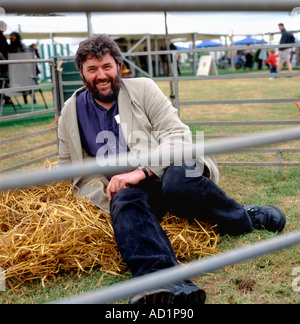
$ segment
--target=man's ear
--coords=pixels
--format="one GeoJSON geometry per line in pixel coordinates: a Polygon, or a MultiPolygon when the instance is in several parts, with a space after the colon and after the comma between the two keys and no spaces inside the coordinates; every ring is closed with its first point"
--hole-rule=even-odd
{"type": "Polygon", "coordinates": [[[79,72],[82,79],[84,79],[83,73],[81,69],[79,72]]]}

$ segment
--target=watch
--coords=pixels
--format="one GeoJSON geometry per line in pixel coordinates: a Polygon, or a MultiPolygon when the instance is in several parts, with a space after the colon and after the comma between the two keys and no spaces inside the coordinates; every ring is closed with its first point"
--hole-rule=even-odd
{"type": "Polygon", "coordinates": [[[143,171],[146,177],[147,180],[149,178],[149,174],[147,170],[144,166],[139,166],[138,169],[143,171]]]}

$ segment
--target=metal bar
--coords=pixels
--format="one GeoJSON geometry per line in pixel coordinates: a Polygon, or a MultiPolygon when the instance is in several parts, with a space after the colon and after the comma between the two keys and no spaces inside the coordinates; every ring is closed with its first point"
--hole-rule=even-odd
{"type": "Polygon", "coordinates": [[[300,121],[243,121],[245,122],[239,121],[218,121],[214,122],[190,122],[186,123],[186,125],[191,126],[224,126],[243,125],[299,125],[300,121]]]}
{"type": "Polygon", "coordinates": [[[126,62],[131,66],[143,74],[148,77],[151,77],[150,74],[149,74],[145,71],[143,70],[134,63],[126,58],[124,56],[124,61],[126,62]]]}
{"type": "Polygon", "coordinates": [[[50,84],[41,85],[25,86],[23,87],[7,88],[0,89],[0,93],[7,93],[23,91],[37,90],[44,89],[52,88],[54,87],[54,83],[48,83],[50,84]]]}
{"type": "Polygon", "coordinates": [[[174,101],[175,105],[174,105],[178,110],[178,115],[180,118],[180,112],[179,93],[178,76],[177,64],[176,53],[173,53],[172,56],[172,63],[171,65],[173,70],[174,84],[175,96],[174,101]]]}
{"type": "Polygon", "coordinates": [[[153,68],[152,64],[151,47],[151,41],[150,36],[151,35],[147,34],[147,49],[150,54],[149,54],[147,58],[148,62],[148,72],[151,78],[153,78],[153,68]]]}
{"type": "MultiPolygon", "coordinates": [[[[264,45],[248,45],[250,46],[242,45],[220,46],[216,47],[204,48],[186,49],[176,50],[166,50],[152,51],[151,54],[154,55],[172,54],[174,52],[181,54],[179,53],[204,53],[211,52],[228,51],[247,50],[251,49],[255,50],[262,49],[277,49],[280,45],[280,48],[289,48],[296,47],[296,48],[300,47],[300,43],[288,43],[290,44],[264,45]]],[[[148,52],[126,52],[122,54],[125,56],[145,56],[149,54],[148,52]]],[[[229,35],[225,35],[223,36],[227,36],[229,35]]],[[[71,58],[73,57],[68,57],[71,58]]]]}
{"type": "MultiPolygon", "coordinates": [[[[220,80],[243,79],[249,79],[266,78],[270,78],[270,73],[252,74],[245,73],[245,74],[214,75],[204,76],[192,76],[184,77],[178,76],[178,81],[193,81],[214,80],[220,80]]],[[[300,73],[293,72],[293,73],[276,73],[276,79],[280,78],[289,77],[296,77],[300,76],[300,73]]],[[[172,82],[175,77],[152,77],[153,81],[158,82],[172,82]]],[[[62,81],[62,86],[71,85],[83,85],[83,82],[78,80],[79,81],[62,81]]],[[[144,74],[150,77],[150,76],[147,72],[142,70],[131,61],[126,58],[123,59],[144,74]]],[[[294,98],[298,101],[299,101],[299,98],[294,98]]],[[[184,104],[185,102],[180,103],[184,104]]]]}
{"type": "MultiPolygon", "coordinates": [[[[242,149],[234,152],[239,153],[278,153],[279,151],[279,149],[278,148],[272,149],[268,148],[264,149],[255,148],[253,149],[249,148],[251,149],[242,149]]],[[[300,153],[300,149],[281,149],[280,152],[283,153],[300,153]]]]}
{"type": "MultiPolygon", "coordinates": [[[[235,135],[231,134],[229,135],[225,134],[215,135],[205,135],[207,134],[204,135],[205,139],[214,139],[227,138],[236,137],[247,136],[250,134],[239,134],[235,135]]],[[[193,139],[194,139],[197,137],[193,135],[193,139]]]]}
{"type": "Polygon", "coordinates": [[[296,127],[286,130],[281,130],[256,134],[252,134],[248,136],[244,136],[235,138],[226,139],[205,144],[205,154],[218,154],[237,151],[237,150],[247,148],[259,146],[267,144],[273,144],[286,141],[298,139],[300,138],[300,127],[296,127]]]}
{"type": "Polygon", "coordinates": [[[38,150],[57,144],[57,141],[58,140],[54,141],[37,146],[22,150],[3,155],[0,156],[0,161],[3,160],[18,156],[24,154],[38,150]]]}
{"type": "MultiPolygon", "coordinates": [[[[237,152],[245,152],[262,153],[275,153],[279,152],[279,149],[277,148],[258,148],[253,148],[255,149],[249,148],[251,149],[242,149],[239,151],[237,152]]],[[[300,153],[300,149],[280,149],[280,152],[285,153],[300,153]]]]}
{"type": "Polygon", "coordinates": [[[179,281],[195,277],[205,273],[210,273],[227,266],[235,264],[254,258],[299,244],[300,244],[300,231],[298,231],[267,240],[254,244],[249,247],[244,247],[230,251],[220,255],[204,258],[199,261],[190,262],[182,266],[177,266],[159,271],[129,280],[112,286],[107,288],[97,289],[95,291],[78,296],[63,299],[56,303],[71,304],[102,304],[112,302],[122,298],[133,296],[144,291],[156,289],[164,287],[169,284],[179,281]]]}
{"type": "MultiPolygon", "coordinates": [[[[62,81],[60,83],[60,80],[59,80],[60,84],[61,84],[61,86],[73,85],[77,85],[81,86],[79,85],[83,86],[84,85],[83,81],[77,80],[79,81],[62,81]]],[[[61,75],[61,73],[58,74],[61,75]]],[[[62,77],[58,78],[61,79],[61,78],[62,77]]]]}
{"type": "Polygon", "coordinates": [[[65,12],[126,12],[149,11],[219,11],[275,11],[282,11],[291,12],[293,8],[299,6],[299,1],[295,0],[288,0],[284,1],[278,0],[232,0],[228,1],[218,0],[188,0],[184,1],[164,0],[142,0],[138,1],[134,0],[104,0],[100,1],[94,0],[67,0],[63,1],[59,0],[44,1],[36,0],[1,0],[1,6],[5,9],[7,13],[23,13],[34,12],[38,13],[43,12],[65,12]]]}
{"type": "Polygon", "coordinates": [[[186,101],[180,102],[180,105],[217,105],[222,104],[220,105],[233,104],[247,104],[268,103],[286,103],[295,102],[299,101],[299,98],[280,98],[276,99],[245,99],[225,100],[212,100],[192,101],[186,101]]]}
{"type": "Polygon", "coordinates": [[[30,161],[19,164],[13,167],[8,168],[0,171],[0,174],[6,174],[7,172],[14,171],[23,167],[25,167],[31,165],[35,163],[40,163],[38,162],[44,161],[49,158],[57,156],[57,151],[56,153],[52,153],[48,155],[45,155],[35,159],[31,160],[30,161]]]}
{"type": "Polygon", "coordinates": [[[140,45],[146,40],[148,39],[148,35],[145,35],[145,36],[141,38],[138,42],[131,47],[126,54],[129,54],[133,52],[135,48],[136,48],[140,45]]]}
{"type": "Polygon", "coordinates": [[[2,60],[0,61],[0,65],[14,64],[35,63],[53,63],[53,60],[51,59],[29,59],[23,60],[25,59],[22,59],[18,60],[2,60]]]}
{"type": "Polygon", "coordinates": [[[34,137],[45,134],[50,132],[58,130],[55,128],[49,128],[51,129],[47,129],[32,133],[18,136],[15,137],[2,140],[0,140],[0,145],[8,144],[21,140],[28,138],[34,137]]]}
{"type": "MultiPolygon", "coordinates": [[[[77,164],[76,163],[70,164],[48,171],[34,171],[21,174],[0,177],[0,190],[14,189],[20,187],[25,187],[33,185],[40,185],[51,182],[72,179],[79,176],[89,176],[101,173],[107,175],[111,175],[118,171],[119,172],[127,172],[136,168],[140,165],[151,165],[150,156],[142,156],[138,159],[131,157],[129,165],[128,162],[128,157],[126,153],[125,155],[120,155],[118,161],[114,160],[107,160],[107,166],[99,166],[95,160],[96,159],[87,160],[86,162],[77,164]]],[[[204,150],[205,154],[218,154],[237,151],[242,148],[247,148],[255,146],[270,144],[298,139],[300,138],[300,127],[290,129],[276,131],[265,133],[255,134],[238,138],[232,138],[205,144],[204,150]]],[[[194,152],[197,151],[197,147],[193,146],[194,152]]],[[[190,156],[190,149],[185,156],[190,156]]],[[[174,153],[176,156],[176,150],[174,153]]],[[[181,156],[177,158],[183,158],[181,156]]]]}
{"type": "Polygon", "coordinates": [[[31,113],[27,113],[17,114],[5,117],[0,117],[0,122],[2,121],[6,121],[23,118],[35,116],[53,113],[57,112],[55,108],[52,109],[49,109],[42,111],[35,112],[31,113]]]}
{"type": "MultiPolygon", "coordinates": [[[[238,74],[217,75],[199,76],[193,76],[179,77],[179,81],[190,81],[217,80],[246,79],[270,78],[270,73],[249,73],[243,73],[245,74],[240,73],[238,74]]],[[[298,72],[290,72],[292,73],[286,72],[281,72],[276,74],[276,79],[286,77],[299,77],[300,73],[298,72]]],[[[159,80],[154,79],[154,80],[159,81],[159,80]]]]}
{"type": "MultiPolygon", "coordinates": [[[[254,49],[252,50],[261,49],[277,49],[280,45],[280,48],[289,48],[293,47],[297,48],[300,47],[300,43],[289,43],[291,44],[269,45],[251,45],[247,46],[243,45],[235,46],[237,45],[227,46],[213,47],[209,48],[209,52],[230,51],[245,50],[254,49]]],[[[184,53],[206,53],[208,50],[208,48],[198,48],[194,49],[170,50],[147,51],[133,52],[130,50],[121,54],[125,57],[128,56],[148,56],[149,54],[154,55],[169,55],[175,53],[179,53],[177,54],[184,53]]],[[[73,56],[61,56],[60,59],[63,60],[73,60],[76,58],[73,56]]],[[[5,64],[18,62],[21,60],[15,61],[9,61],[1,61],[0,65],[5,64]]]]}
{"type": "MultiPolygon", "coordinates": [[[[61,69],[58,70],[56,65],[62,62],[62,58],[58,55],[56,60],[55,61],[56,64],[53,65],[52,73],[55,77],[56,83],[57,81],[56,89],[55,93],[57,102],[58,102],[57,106],[61,108],[59,109],[61,110],[64,104],[64,81],[63,82],[62,74],[63,70],[61,69]],[[58,99],[59,97],[59,101],[58,99]]],[[[61,114],[59,110],[57,113],[57,115],[61,114]]],[[[81,84],[83,85],[83,83],[81,80],[81,84]]],[[[67,84],[70,85],[72,84],[67,84]]]]}
{"type": "Polygon", "coordinates": [[[227,166],[277,166],[294,167],[298,167],[300,166],[300,162],[218,162],[218,165],[227,166]]]}

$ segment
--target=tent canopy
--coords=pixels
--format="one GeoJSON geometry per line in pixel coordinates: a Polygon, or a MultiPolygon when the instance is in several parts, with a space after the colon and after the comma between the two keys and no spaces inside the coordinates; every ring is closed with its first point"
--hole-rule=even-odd
{"type": "Polygon", "coordinates": [[[220,43],[219,43],[209,40],[204,40],[204,41],[197,45],[196,47],[199,48],[213,47],[224,46],[220,43]]]}
{"type": "MultiPolygon", "coordinates": [[[[244,45],[251,44],[249,45],[257,44],[261,44],[262,41],[259,39],[258,39],[251,37],[247,37],[243,39],[238,41],[233,42],[232,45],[244,45]]],[[[265,44],[267,43],[265,42],[264,42],[265,44]]]]}

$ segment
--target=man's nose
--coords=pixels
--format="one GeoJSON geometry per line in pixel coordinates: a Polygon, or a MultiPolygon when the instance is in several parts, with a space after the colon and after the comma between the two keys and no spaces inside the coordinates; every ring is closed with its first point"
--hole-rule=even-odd
{"type": "Polygon", "coordinates": [[[105,79],[106,77],[106,75],[103,69],[99,68],[97,71],[97,78],[100,79],[105,79]]]}

